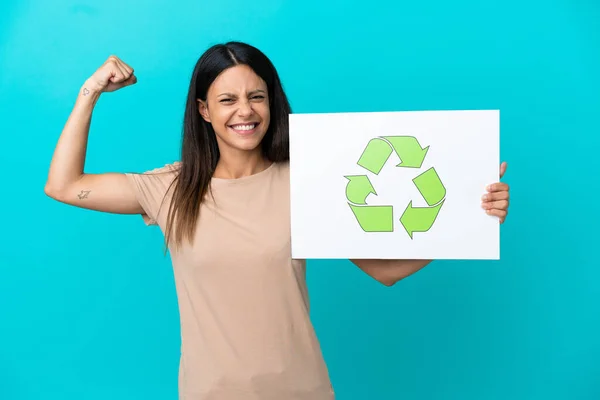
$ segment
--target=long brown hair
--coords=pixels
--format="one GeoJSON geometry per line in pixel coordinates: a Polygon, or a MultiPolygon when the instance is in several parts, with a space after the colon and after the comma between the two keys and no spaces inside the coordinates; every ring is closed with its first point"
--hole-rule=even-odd
{"type": "Polygon", "coordinates": [[[165,235],[165,252],[169,245],[178,249],[186,239],[189,243],[193,240],[200,211],[200,205],[209,190],[210,182],[220,157],[219,149],[213,127],[200,116],[197,99],[206,101],[208,89],[217,76],[226,69],[241,64],[249,66],[267,85],[270,102],[270,124],[261,144],[263,154],[270,162],[281,162],[289,160],[289,116],[291,108],[275,67],[266,55],[256,48],[248,44],[239,42],[229,42],[210,47],[198,60],[193,71],[187,97],[183,126],[180,167],[178,174],[171,184],[175,186],[169,207],[165,235]]]}

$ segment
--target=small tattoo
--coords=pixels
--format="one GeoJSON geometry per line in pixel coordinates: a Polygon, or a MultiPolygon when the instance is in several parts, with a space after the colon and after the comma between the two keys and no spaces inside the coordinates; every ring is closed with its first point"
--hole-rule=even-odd
{"type": "Polygon", "coordinates": [[[90,190],[84,191],[83,189],[80,194],[78,194],[79,199],[83,199],[87,198],[87,197],[90,192],[90,190]]]}
{"type": "Polygon", "coordinates": [[[84,88],[83,91],[83,95],[86,96],[89,94],[89,90],[86,88],[84,88]]]}

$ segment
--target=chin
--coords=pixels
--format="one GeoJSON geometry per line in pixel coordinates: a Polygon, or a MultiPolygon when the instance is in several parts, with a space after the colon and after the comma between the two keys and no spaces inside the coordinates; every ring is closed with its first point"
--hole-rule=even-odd
{"type": "Polygon", "coordinates": [[[241,139],[233,140],[232,143],[233,147],[234,147],[240,150],[247,151],[251,151],[255,150],[259,147],[260,147],[262,141],[262,137],[258,138],[253,138],[249,140],[248,139],[240,140],[241,139]]]}
{"type": "Polygon", "coordinates": [[[266,133],[261,130],[257,130],[251,133],[247,133],[241,134],[233,130],[229,129],[228,131],[229,141],[234,147],[243,150],[253,150],[257,148],[261,143],[266,133]]]}

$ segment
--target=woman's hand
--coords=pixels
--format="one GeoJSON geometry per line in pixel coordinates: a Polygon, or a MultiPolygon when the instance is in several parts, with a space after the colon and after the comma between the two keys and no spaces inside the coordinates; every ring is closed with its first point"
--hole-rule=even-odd
{"type": "MultiPolygon", "coordinates": [[[[482,196],[482,207],[488,215],[498,216],[500,224],[504,222],[508,213],[509,201],[509,185],[502,182],[498,182],[488,185],[487,189],[488,193],[482,196]]],[[[506,171],[507,166],[507,162],[502,162],[500,166],[500,180],[506,171]]]]}
{"type": "Polygon", "coordinates": [[[87,95],[90,91],[99,93],[106,92],[112,92],[127,86],[134,85],[137,81],[137,77],[135,76],[133,68],[124,62],[119,58],[113,55],[108,58],[105,62],[86,82],[82,94],[87,95]]]}

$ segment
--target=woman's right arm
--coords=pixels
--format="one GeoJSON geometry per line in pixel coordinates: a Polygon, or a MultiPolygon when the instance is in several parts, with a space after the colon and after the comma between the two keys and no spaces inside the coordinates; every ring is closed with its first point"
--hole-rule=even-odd
{"type": "Polygon", "coordinates": [[[115,56],[111,56],[81,87],[73,109],[64,127],[54,151],[45,187],[45,192],[49,197],[64,203],[84,208],[113,213],[128,214],[135,214],[143,212],[134,192],[124,174],[118,173],[86,174],[84,170],[89,130],[94,107],[103,92],[110,92],[133,84],[137,81],[132,68],[115,56]]]}

